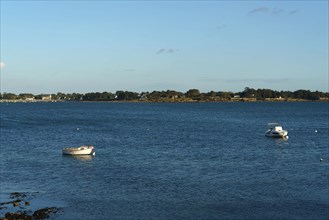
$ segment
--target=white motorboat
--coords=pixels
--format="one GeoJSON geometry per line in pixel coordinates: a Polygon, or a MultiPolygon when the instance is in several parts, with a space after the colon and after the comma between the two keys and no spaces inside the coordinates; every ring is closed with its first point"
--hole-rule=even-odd
{"type": "Polygon", "coordinates": [[[265,133],[266,136],[269,137],[283,138],[287,138],[288,137],[287,134],[288,136],[288,131],[284,130],[283,130],[281,125],[277,123],[268,123],[268,127],[266,132],[265,133]]]}
{"type": "Polygon", "coordinates": [[[82,147],[74,148],[64,148],[62,151],[63,154],[66,155],[95,155],[95,150],[93,146],[80,146],[82,147]]]}

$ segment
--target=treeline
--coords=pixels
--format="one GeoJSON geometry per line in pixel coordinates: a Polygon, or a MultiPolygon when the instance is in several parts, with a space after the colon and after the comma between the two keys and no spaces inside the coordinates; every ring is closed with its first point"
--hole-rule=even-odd
{"type": "Polygon", "coordinates": [[[47,100],[80,101],[156,101],[210,101],[252,100],[313,100],[313,101],[325,99],[329,100],[329,94],[327,91],[326,93],[318,91],[302,90],[298,90],[293,92],[289,91],[277,91],[269,89],[255,89],[247,87],[241,92],[236,92],[238,93],[218,91],[219,92],[212,91],[205,93],[200,92],[198,89],[191,89],[184,93],[172,90],[162,91],[144,92],[140,93],[128,91],[116,91],[115,93],[107,92],[92,92],[83,94],[77,93],[63,93],[59,92],[56,94],[43,94],[35,95],[28,93],[22,93],[17,95],[13,93],[0,93],[1,100],[47,100]]]}
{"type": "Polygon", "coordinates": [[[329,94],[328,92],[326,93],[318,91],[302,90],[297,90],[293,92],[289,91],[276,91],[268,89],[258,89],[256,90],[252,88],[246,87],[243,92],[239,93],[241,97],[251,98],[253,97],[257,99],[257,100],[261,100],[269,98],[275,99],[279,98],[284,99],[295,99],[314,100],[327,99],[329,98],[329,94]]]}

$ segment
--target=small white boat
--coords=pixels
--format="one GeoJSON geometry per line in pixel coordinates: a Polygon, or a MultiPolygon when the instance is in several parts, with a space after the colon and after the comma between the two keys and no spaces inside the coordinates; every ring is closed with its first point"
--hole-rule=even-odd
{"type": "Polygon", "coordinates": [[[283,138],[288,137],[287,134],[288,136],[288,131],[284,130],[283,130],[281,125],[277,123],[268,123],[268,127],[266,132],[265,133],[266,136],[269,137],[283,138]]]}
{"type": "Polygon", "coordinates": [[[74,148],[64,148],[62,151],[63,154],[66,155],[95,155],[95,150],[93,146],[80,146],[82,147],[74,148]]]}

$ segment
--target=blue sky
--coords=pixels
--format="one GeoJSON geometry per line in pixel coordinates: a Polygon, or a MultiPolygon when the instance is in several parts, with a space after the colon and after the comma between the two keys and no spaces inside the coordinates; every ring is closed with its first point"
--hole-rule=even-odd
{"type": "Polygon", "coordinates": [[[75,92],[80,93],[125,90],[138,92],[169,89],[184,92],[195,87],[203,92],[214,91],[241,91],[246,87],[294,91],[300,89],[318,90],[328,92],[328,1],[17,1],[1,0],[1,92],[23,93],[27,92],[35,94],[64,92],[68,93],[75,92]]]}

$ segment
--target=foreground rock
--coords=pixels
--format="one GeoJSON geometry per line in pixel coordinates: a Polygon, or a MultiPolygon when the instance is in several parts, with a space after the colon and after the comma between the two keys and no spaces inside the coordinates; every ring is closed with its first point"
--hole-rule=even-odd
{"type": "Polygon", "coordinates": [[[0,220],[36,220],[45,219],[56,213],[60,210],[60,208],[54,207],[47,207],[35,210],[30,210],[28,209],[31,203],[31,202],[26,200],[30,197],[28,197],[28,193],[24,193],[14,192],[10,194],[10,199],[14,199],[11,201],[1,202],[0,205],[0,210],[9,209],[13,209],[18,211],[12,212],[8,212],[4,214],[4,217],[0,216],[0,220]],[[26,211],[21,211],[24,210],[26,211]]]}
{"type": "Polygon", "coordinates": [[[19,220],[17,219],[26,220],[35,220],[44,219],[49,217],[59,211],[61,209],[54,207],[50,207],[52,208],[45,208],[34,211],[35,212],[31,215],[30,215],[25,212],[15,212],[17,213],[10,212],[6,213],[4,218],[0,218],[0,220],[19,220]]]}

